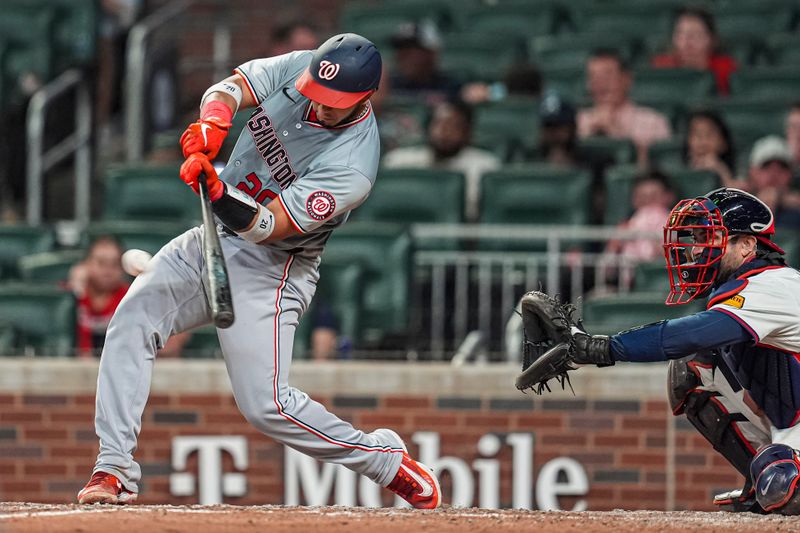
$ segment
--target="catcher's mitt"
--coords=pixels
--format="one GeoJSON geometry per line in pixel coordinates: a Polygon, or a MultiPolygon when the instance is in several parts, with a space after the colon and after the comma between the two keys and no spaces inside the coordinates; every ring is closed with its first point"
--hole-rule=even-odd
{"type": "Polygon", "coordinates": [[[551,391],[547,381],[556,378],[564,389],[566,384],[570,384],[568,372],[577,368],[573,366],[574,340],[574,331],[582,331],[582,327],[571,318],[576,308],[568,303],[562,303],[557,299],[539,291],[531,291],[523,296],[521,303],[521,314],[523,322],[523,372],[517,377],[516,386],[520,391],[530,389],[537,394],[541,394],[545,389],[551,391]]]}

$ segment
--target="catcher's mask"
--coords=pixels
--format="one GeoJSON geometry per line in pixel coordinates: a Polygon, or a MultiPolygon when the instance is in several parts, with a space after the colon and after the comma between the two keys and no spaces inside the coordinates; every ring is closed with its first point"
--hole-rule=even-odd
{"type": "Polygon", "coordinates": [[[664,247],[670,286],[670,292],[666,300],[667,305],[685,304],[708,292],[715,280],[719,271],[719,265],[726,248],[728,240],[728,231],[724,225],[722,213],[715,203],[707,197],[681,200],[672,210],[664,228],[664,247]]]}

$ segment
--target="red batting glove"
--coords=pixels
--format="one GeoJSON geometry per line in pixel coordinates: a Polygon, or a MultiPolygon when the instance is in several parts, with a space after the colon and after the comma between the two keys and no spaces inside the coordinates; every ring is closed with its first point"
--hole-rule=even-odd
{"type": "Polygon", "coordinates": [[[191,154],[201,153],[213,160],[217,155],[229,130],[231,123],[215,117],[203,118],[190,125],[181,136],[180,141],[184,157],[188,158],[191,154]]]}
{"type": "Polygon", "coordinates": [[[183,181],[193,189],[195,193],[199,195],[199,187],[198,178],[201,173],[205,174],[208,186],[209,193],[209,197],[212,202],[218,199],[223,195],[224,189],[223,183],[219,179],[214,167],[206,156],[200,153],[193,153],[187,157],[180,169],[180,176],[183,181]]]}

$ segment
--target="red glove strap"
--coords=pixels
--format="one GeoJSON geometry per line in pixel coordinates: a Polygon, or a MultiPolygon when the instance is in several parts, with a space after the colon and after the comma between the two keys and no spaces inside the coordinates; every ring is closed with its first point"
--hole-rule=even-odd
{"type": "Polygon", "coordinates": [[[213,100],[203,105],[201,112],[201,120],[217,119],[226,124],[230,124],[233,117],[233,110],[226,104],[220,101],[213,100]]]}

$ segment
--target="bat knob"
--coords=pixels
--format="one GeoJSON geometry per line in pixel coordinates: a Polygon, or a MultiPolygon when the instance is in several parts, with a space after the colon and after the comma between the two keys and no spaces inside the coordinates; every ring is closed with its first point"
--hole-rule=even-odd
{"type": "Polygon", "coordinates": [[[214,323],[216,327],[221,329],[225,329],[231,326],[234,322],[234,314],[231,312],[219,312],[214,318],[214,323]]]}

